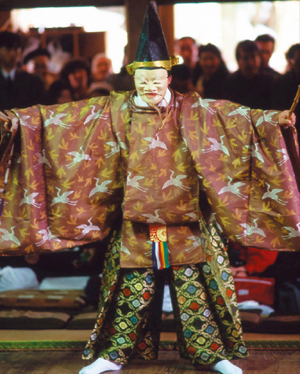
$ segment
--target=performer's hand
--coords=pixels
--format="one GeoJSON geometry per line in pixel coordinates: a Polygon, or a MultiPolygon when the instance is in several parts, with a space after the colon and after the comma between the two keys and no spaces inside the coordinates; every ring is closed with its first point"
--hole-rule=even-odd
{"type": "Polygon", "coordinates": [[[286,111],[282,111],[279,115],[279,121],[278,119],[279,125],[286,127],[284,128],[290,127],[295,125],[296,121],[296,117],[294,113],[292,113],[290,119],[288,119],[289,114],[289,110],[284,110],[286,111]]]}

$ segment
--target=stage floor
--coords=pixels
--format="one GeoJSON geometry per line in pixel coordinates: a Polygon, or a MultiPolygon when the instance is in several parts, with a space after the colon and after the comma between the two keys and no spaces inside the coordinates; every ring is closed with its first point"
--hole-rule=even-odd
{"type": "MultiPolygon", "coordinates": [[[[29,350],[82,350],[88,340],[91,330],[68,330],[60,329],[58,330],[0,330],[0,351],[7,350],[20,350],[24,349],[29,350]]],[[[300,334],[268,334],[244,333],[244,337],[247,347],[251,349],[270,349],[274,350],[279,349],[298,350],[300,354],[300,334]]],[[[176,350],[176,334],[173,332],[163,332],[161,335],[161,350],[168,351],[176,350]]]]}
{"type": "MultiPolygon", "coordinates": [[[[0,373],[11,374],[77,374],[81,368],[87,364],[86,362],[81,360],[79,351],[44,351],[30,352],[26,351],[8,352],[0,352],[0,373]]],[[[300,351],[250,350],[250,357],[246,359],[232,361],[238,366],[242,368],[244,374],[300,374],[300,351]]],[[[204,367],[197,371],[189,362],[179,358],[179,353],[176,351],[160,351],[158,360],[148,361],[134,360],[120,371],[116,371],[113,373],[128,374],[190,374],[198,372],[202,374],[208,374],[213,372],[204,367]]]]}

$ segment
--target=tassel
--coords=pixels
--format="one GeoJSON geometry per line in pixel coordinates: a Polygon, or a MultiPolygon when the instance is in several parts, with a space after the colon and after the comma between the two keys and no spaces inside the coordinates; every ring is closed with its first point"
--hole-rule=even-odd
{"type": "Polygon", "coordinates": [[[153,268],[162,270],[161,269],[167,268],[171,265],[169,265],[168,256],[167,235],[166,226],[162,225],[150,225],[150,239],[152,242],[152,258],[153,268]]]}

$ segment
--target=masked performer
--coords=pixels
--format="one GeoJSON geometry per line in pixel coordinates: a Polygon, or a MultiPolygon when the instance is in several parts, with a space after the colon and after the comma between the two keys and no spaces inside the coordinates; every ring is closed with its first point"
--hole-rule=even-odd
{"type": "Polygon", "coordinates": [[[289,157],[280,126],[291,126],[295,121],[294,116],[288,121],[288,111],[282,112],[254,110],[227,101],[205,100],[195,93],[181,95],[167,88],[172,78],[167,74],[176,60],[169,56],[156,10],[150,2],[143,25],[135,60],[128,68],[134,79],[136,92],[113,93],[109,96],[47,107],[40,106],[19,110],[6,111],[1,135],[2,179],[2,197],[0,240],[4,253],[23,253],[62,249],[102,239],[112,231],[111,242],[107,250],[97,320],[89,341],[84,351],[84,359],[98,358],[95,362],[83,368],[80,374],[96,374],[111,370],[118,370],[133,358],[156,359],[159,345],[159,324],[165,278],[169,282],[177,328],[178,343],[181,356],[190,360],[193,365],[210,365],[211,369],[225,374],[242,373],[241,369],[230,363],[231,359],[247,357],[247,350],[244,344],[231,271],[220,233],[245,246],[275,249],[299,249],[299,235],[300,216],[299,195],[292,163],[289,157]]]}

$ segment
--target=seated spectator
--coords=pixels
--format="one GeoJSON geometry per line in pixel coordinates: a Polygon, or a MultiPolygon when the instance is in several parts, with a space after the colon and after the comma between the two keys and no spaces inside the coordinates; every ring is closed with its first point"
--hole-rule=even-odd
{"type": "Polygon", "coordinates": [[[260,109],[267,109],[271,108],[271,93],[275,78],[268,74],[260,73],[260,69],[261,61],[258,48],[255,42],[249,40],[245,40],[237,44],[236,51],[236,57],[239,69],[228,77],[224,82],[222,98],[253,108],[260,109]]]}
{"type": "Polygon", "coordinates": [[[46,97],[45,101],[47,105],[58,104],[62,104],[64,103],[73,101],[73,98],[71,89],[69,85],[60,80],[56,80],[58,81],[53,82],[50,86],[46,93],[46,97]]]}
{"type": "Polygon", "coordinates": [[[275,41],[275,40],[272,36],[267,34],[262,34],[264,35],[259,35],[255,40],[255,42],[258,47],[261,60],[261,66],[260,68],[261,72],[267,73],[272,75],[276,78],[280,76],[281,74],[269,66],[269,62],[271,58],[274,51],[275,41]]]}
{"type": "Polygon", "coordinates": [[[171,72],[172,79],[170,85],[171,88],[176,91],[183,94],[188,92],[191,91],[195,90],[195,89],[192,83],[192,76],[191,71],[188,66],[187,67],[184,63],[179,65],[173,66],[171,72]]]}
{"type": "MultiPolygon", "coordinates": [[[[290,66],[290,70],[286,73],[277,79],[275,83],[272,95],[272,107],[279,110],[283,108],[283,107],[287,108],[291,107],[297,91],[298,87],[300,84],[300,42],[291,47],[287,53],[289,61],[290,66]]],[[[294,112],[296,116],[296,122],[295,126],[297,130],[298,134],[298,141],[300,145],[300,105],[296,106],[296,107],[294,112]]]]}
{"type": "Polygon", "coordinates": [[[214,45],[209,43],[209,44],[200,46],[198,56],[199,58],[198,63],[200,67],[200,74],[196,77],[194,76],[194,83],[196,90],[203,98],[222,99],[222,87],[224,80],[229,76],[229,72],[222,58],[221,53],[218,48],[214,45]]]}
{"type": "Polygon", "coordinates": [[[21,53],[21,38],[19,34],[6,31],[0,32],[0,110],[15,108],[23,108],[37,104],[42,103],[43,91],[43,82],[39,77],[21,70],[17,68],[21,53]]]}
{"type": "Polygon", "coordinates": [[[69,61],[65,64],[61,71],[60,77],[63,82],[68,85],[71,90],[72,94],[74,100],[79,100],[87,98],[87,95],[89,83],[89,70],[88,66],[85,61],[77,59],[69,61]]]}
{"type": "Polygon", "coordinates": [[[55,78],[52,74],[50,74],[48,69],[49,61],[51,57],[49,51],[43,48],[39,48],[32,51],[27,54],[23,59],[23,63],[26,67],[26,71],[35,75],[39,77],[43,81],[45,89],[48,89],[50,85],[54,82],[55,78]]]}
{"type": "Polygon", "coordinates": [[[101,82],[106,81],[106,80],[111,73],[112,75],[112,67],[111,60],[102,53],[97,53],[93,58],[91,64],[91,70],[92,78],[93,82],[101,82]]]}

